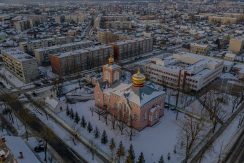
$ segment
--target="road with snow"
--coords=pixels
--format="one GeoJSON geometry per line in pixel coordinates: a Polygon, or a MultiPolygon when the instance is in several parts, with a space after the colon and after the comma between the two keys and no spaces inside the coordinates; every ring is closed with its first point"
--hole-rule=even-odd
{"type": "Polygon", "coordinates": [[[223,161],[223,162],[228,163],[243,163],[244,161],[244,129],[243,129],[237,140],[235,142],[230,150],[229,150],[230,152],[228,153],[223,161]]]}
{"type": "Polygon", "coordinates": [[[0,90],[0,99],[5,102],[10,106],[12,110],[19,119],[27,125],[28,129],[30,129],[33,133],[42,138],[48,139],[47,140],[47,141],[55,150],[62,158],[65,162],[70,162],[75,163],[82,162],[80,163],[87,162],[82,158],[72,149],[63,142],[53,131],[40,120],[32,114],[26,109],[23,106],[20,101],[1,89],[0,90]]]}

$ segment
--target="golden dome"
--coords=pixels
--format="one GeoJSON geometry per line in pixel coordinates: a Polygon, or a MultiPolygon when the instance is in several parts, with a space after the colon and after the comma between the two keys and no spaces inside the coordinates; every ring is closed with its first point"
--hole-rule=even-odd
{"type": "Polygon", "coordinates": [[[137,73],[132,76],[132,80],[133,86],[138,87],[143,87],[145,82],[145,76],[141,73],[140,72],[139,68],[137,72],[137,73]]]}
{"type": "Polygon", "coordinates": [[[114,59],[112,54],[111,54],[108,60],[109,64],[112,65],[114,63],[114,59]]]}

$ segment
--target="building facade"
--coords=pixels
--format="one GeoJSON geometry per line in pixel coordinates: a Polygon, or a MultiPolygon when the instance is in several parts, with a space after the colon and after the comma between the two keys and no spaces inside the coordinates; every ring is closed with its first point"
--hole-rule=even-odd
{"type": "Polygon", "coordinates": [[[208,53],[209,49],[208,45],[199,44],[195,43],[191,43],[190,46],[190,52],[196,54],[206,55],[208,53]]]}
{"type": "Polygon", "coordinates": [[[128,36],[122,34],[114,33],[110,31],[106,30],[99,30],[97,33],[97,40],[102,43],[105,44],[107,44],[121,40],[124,40],[128,38],[128,36]]]}
{"type": "Polygon", "coordinates": [[[242,38],[232,38],[231,40],[230,38],[229,46],[229,50],[234,53],[236,54],[240,54],[240,53],[244,52],[244,39],[242,38]]]}
{"type": "Polygon", "coordinates": [[[132,57],[137,57],[144,54],[152,51],[153,49],[153,39],[151,38],[136,38],[136,39],[121,41],[116,42],[111,44],[113,46],[114,50],[114,56],[115,60],[119,60],[128,59],[132,57]]]}
{"type": "Polygon", "coordinates": [[[191,90],[198,91],[220,76],[222,72],[224,65],[222,60],[215,59],[206,57],[205,56],[182,52],[183,53],[174,54],[171,56],[164,58],[165,59],[155,58],[151,59],[151,62],[145,65],[145,71],[148,78],[154,82],[176,89],[187,90],[191,90]]]}
{"type": "Polygon", "coordinates": [[[81,71],[101,66],[106,63],[107,59],[108,59],[110,54],[113,54],[113,50],[111,46],[104,45],[100,45],[100,46],[91,47],[87,48],[83,48],[78,50],[50,55],[50,59],[52,70],[55,73],[61,75],[67,75],[81,71]]]}
{"type": "Polygon", "coordinates": [[[35,40],[26,42],[20,42],[19,46],[21,50],[27,53],[32,54],[33,54],[34,50],[37,49],[41,48],[48,47],[56,45],[60,45],[70,43],[74,41],[74,38],[72,37],[53,37],[51,38],[43,39],[39,40],[35,40]]]}
{"type": "Polygon", "coordinates": [[[90,47],[92,45],[92,41],[82,41],[80,42],[75,42],[66,44],[58,45],[47,47],[36,49],[34,51],[35,56],[39,65],[44,65],[42,64],[49,65],[50,62],[49,57],[49,56],[53,54],[62,53],[72,51],[79,49],[90,47]]]}
{"type": "Polygon", "coordinates": [[[138,72],[132,76],[132,83],[126,83],[120,80],[121,78],[121,69],[118,65],[113,62],[113,58],[111,56],[109,59],[109,63],[103,66],[103,81],[96,83],[94,94],[96,107],[102,111],[111,113],[110,115],[121,122],[138,130],[141,130],[146,127],[151,126],[158,122],[160,118],[164,115],[164,107],[165,93],[162,91],[156,89],[152,83],[145,83],[145,77],[142,73],[138,72]]]}
{"type": "Polygon", "coordinates": [[[8,70],[21,80],[26,83],[33,81],[38,78],[39,74],[38,68],[37,64],[36,59],[29,55],[23,52],[18,49],[5,49],[7,50],[2,50],[2,56],[5,67],[8,70]]]}

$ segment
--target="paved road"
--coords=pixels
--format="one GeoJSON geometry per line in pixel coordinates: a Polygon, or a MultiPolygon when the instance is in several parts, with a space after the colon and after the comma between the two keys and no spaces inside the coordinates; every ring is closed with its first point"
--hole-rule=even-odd
{"type": "Polygon", "coordinates": [[[0,90],[0,95],[1,99],[9,105],[17,117],[25,124],[26,124],[29,129],[36,135],[37,135],[42,138],[46,138],[48,143],[49,143],[62,158],[64,162],[71,163],[80,163],[87,162],[82,158],[73,150],[67,145],[49,128],[40,120],[36,117],[31,114],[28,110],[24,108],[20,101],[2,90],[0,90]]]}
{"type": "Polygon", "coordinates": [[[244,129],[243,129],[241,134],[239,136],[235,143],[233,145],[231,149],[228,151],[231,151],[227,154],[222,162],[227,163],[244,163],[244,129]]]}
{"type": "MultiPolygon", "coordinates": [[[[203,147],[197,152],[194,155],[189,162],[192,163],[196,163],[200,160],[201,160],[206,151],[210,148],[215,141],[226,129],[236,117],[240,112],[244,110],[244,103],[242,103],[238,108],[232,115],[214,134],[214,135],[209,138],[208,139],[203,147]]],[[[235,163],[234,161],[233,163],[235,163]]]]}

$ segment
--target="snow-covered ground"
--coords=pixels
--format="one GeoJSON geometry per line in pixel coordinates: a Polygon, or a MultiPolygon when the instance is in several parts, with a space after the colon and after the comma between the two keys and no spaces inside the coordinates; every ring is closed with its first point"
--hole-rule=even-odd
{"type": "Polygon", "coordinates": [[[9,148],[11,152],[14,156],[18,163],[38,163],[40,162],[31,150],[27,145],[24,140],[20,137],[6,136],[5,138],[7,147],[9,148]],[[24,153],[23,154],[23,158],[20,158],[20,152],[24,153]]]}
{"type": "Polygon", "coordinates": [[[224,73],[219,77],[222,79],[227,79],[238,80],[238,77],[230,73],[224,73]]]}
{"type": "Polygon", "coordinates": [[[224,157],[222,156],[226,153],[224,152],[230,152],[228,151],[229,145],[229,143],[231,143],[235,137],[237,135],[240,128],[238,128],[239,118],[239,116],[237,116],[234,120],[226,129],[222,134],[212,145],[211,149],[207,152],[206,152],[204,156],[203,155],[202,163],[213,163],[218,162],[219,157],[224,157]]]}
{"type": "Polygon", "coordinates": [[[0,69],[0,73],[4,75],[7,79],[12,84],[17,87],[22,87],[26,84],[21,81],[11,73],[7,70],[5,68],[1,68],[3,69],[0,69]]]}
{"type": "MultiPolygon", "coordinates": [[[[167,161],[172,163],[179,162],[180,157],[178,154],[174,154],[173,151],[178,142],[178,137],[180,130],[177,119],[175,121],[176,114],[172,111],[165,110],[165,115],[161,119],[159,123],[152,127],[148,127],[139,133],[137,133],[132,139],[132,141],[129,140],[129,136],[124,131],[124,135],[121,135],[119,130],[113,130],[111,124],[106,125],[105,121],[102,117],[100,122],[98,116],[95,112],[93,116],[90,110],[90,107],[94,106],[94,101],[90,99],[90,101],[73,104],[68,105],[73,111],[78,113],[80,117],[84,115],[85,119],[91,123],[94,130],[96,126],[100,130],[100,134],[105,130],[108,136],[108,139],[114,138],[117,146],[121,140],[125,146],[126,151],[132,143],[133,144],[135,152],[138,158],[140,152],[143,152],[146,160],[146,162],[157,162],[162,154],[166,160],[168,153],[171,153],[171,160],[167,161]]],[[[89,140],[93,140],[97,147],[98,147],[107,153],[111,154],[108,143],[107,145],[102,145],[100,138],[94,140],[94,133],[89,133],[86,129],[82,128],[80,124],[76,124],[71,118],[66,115],[66,107],[64,104],[63,108],[63,112],[58,109],[56,111],[57,115],[62,118],[65,122],[77,130],[78,132],[89,140]]]]}

